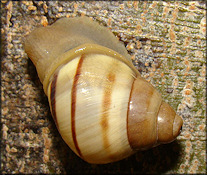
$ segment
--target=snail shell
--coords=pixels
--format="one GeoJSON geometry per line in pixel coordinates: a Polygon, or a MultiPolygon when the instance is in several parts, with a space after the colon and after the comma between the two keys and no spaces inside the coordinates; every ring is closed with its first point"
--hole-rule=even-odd
{"type": "Polygon", "coordinates": [[[120,160],[129,156],[139,150],[147,149],[158,145],[162,143],[167,143],[172,141],[179,135],[183,121],[168,104],[163,101],[160,94],[152,85],[142,78],[132,63],[126,49],[108,29],[102,26],[86,17],[81,17],[77,18],[62,18],[50,26],[35,29],[25,40],[25,51],[33,62],[36,67],[40,80],[43,84],[44,90],[49,100],[51,112],[57,127],[61,135],[64,140],[76,154],[89,163],[102,164],[108,163],[120,160]]]}

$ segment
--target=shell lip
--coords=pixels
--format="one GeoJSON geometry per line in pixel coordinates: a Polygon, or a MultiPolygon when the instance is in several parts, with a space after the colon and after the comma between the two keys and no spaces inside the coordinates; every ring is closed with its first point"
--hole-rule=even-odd
{"type": "Polygon", "coordinates": [[[120,60],[121,61],[127,65],[138,75],[140,75],[136,68],[133,65],[129,60],[125,59],[125,57],[109,48],[95,44],[83,44],[81,45],[65,52],[57,58],[59,60],[58,65],[56,62],[55,64],[51,64],[50,68],[48,68],[48,69],[43,80],[43,88],[46,95],[48,94],[47,92],[49,83],[52,77],[56,70],[59,70],[60,67],[65,64],[69,62],[78,56],[84,53],[85,54],[92,54],[90,53],[102,54],[110,56],[120,60]]]}

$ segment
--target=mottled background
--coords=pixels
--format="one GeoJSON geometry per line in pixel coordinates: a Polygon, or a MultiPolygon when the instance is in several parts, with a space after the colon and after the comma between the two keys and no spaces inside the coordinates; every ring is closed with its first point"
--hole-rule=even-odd
{"type": "Polygon", "coordinates": [[[110,2],[86,1],[2,1],[1,8],[2,13],[1,43],[1,110],[2,133],[1,144],[1,173],[94,173],[98,174],[105,173],[206,173],[206,168],[206,73],[206,6],[204,1],[190,1],[168,2],[156,1],[140,2],[136,1],[110,2]],[[92,165],[83,161],[73,153],[62,140],[56,128],[51,116],[47,99],[37,75],[35,68],[25,53],[23,47],[24,37],[38,26],[46,26],[63,17],[85,16],[90,17],[101,25],[106,26],[124,43],[132,59],[134,64],[144,77],[149,81],[161,92],[163,97],[184,119],[183,131],[176,141],[146,151],[140,152],[122,161],[105,165],[92,165]]]}

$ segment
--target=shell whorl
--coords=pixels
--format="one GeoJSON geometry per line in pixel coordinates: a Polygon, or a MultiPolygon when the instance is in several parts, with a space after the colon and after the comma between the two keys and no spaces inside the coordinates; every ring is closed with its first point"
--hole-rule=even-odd
{"type": "Polygon", "coordinates": [[[118,53],[108,48],[95,44],[83,44],[62,54],[57,58],[58,62],[53,62],[50,66],[46,71],[47,72],[44,77],[43,82],[43,87],[46,94],[47,94],[47,90],[50,79],[55,72],[56,71],[62,67],[62,66],[78,56],[85,54],[102,54],[110,56],[115,58],[121,61],[125,64],[126,64],[134,71],[137,76],[140,76],[139,72],[136,69],[130,61],[118,53]]]}

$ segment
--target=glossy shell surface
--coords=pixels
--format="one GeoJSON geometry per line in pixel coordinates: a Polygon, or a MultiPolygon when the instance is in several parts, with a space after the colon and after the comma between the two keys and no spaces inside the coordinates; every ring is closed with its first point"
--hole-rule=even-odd
{"type": "Polygon", "coordinates": [[[133,65],[125,48],[107,28],[100,26],[96,23],[85,17],[84,18],[60,19],[52,25],[44,28],[39,28],[33,31],[27,38],[25,42],[25,50],[35,65],[40,79],[43,84],[44,90],[48,97],[51,111],[58,130],[65,141],[76,154],[86,161],[91,163],[100,164],[108,163],[120,160],[131,155],[137,150],[147,149],[158,145],[162,143],[167,143],[172,141],[179,135],[182,125],[182,120],[169,105],[162,100],[161,95],[153,86],[141,77],[139,73],[133,65]]]}

